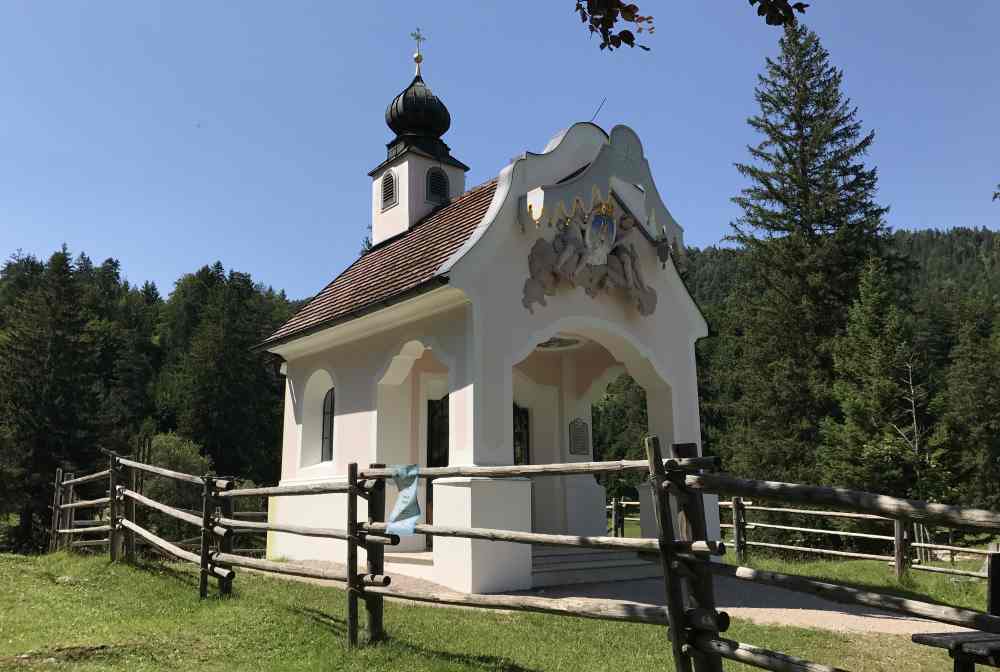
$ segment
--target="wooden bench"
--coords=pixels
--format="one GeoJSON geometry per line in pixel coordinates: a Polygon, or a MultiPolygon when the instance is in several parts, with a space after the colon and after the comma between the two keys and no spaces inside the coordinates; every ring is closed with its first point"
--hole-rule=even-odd
{"type": "Polygon", "coordinates": [[[942,633],[914,634],[911,638],[914,643],[948,650],[949,654],[954,661],[953,672],[974,672],[976,664],[994,667],[1000,667],[1000,635],[978,632],[959,632],[957,633],[942,633]]]}

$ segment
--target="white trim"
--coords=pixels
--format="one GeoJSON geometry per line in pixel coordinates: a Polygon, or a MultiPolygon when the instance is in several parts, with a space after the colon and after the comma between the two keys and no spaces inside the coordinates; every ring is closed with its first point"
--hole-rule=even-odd
{"type": "Polygon", "coordinates": [[[304,336],[267,348],[268,352],[282,356],[287,360],[294,360],[339,345],[371,336],[376,333],[398,327],[404,324],[426,318],[469,303],[468,297],[460,289],[444,286],[419,295],[413,298],[304,336]]]}

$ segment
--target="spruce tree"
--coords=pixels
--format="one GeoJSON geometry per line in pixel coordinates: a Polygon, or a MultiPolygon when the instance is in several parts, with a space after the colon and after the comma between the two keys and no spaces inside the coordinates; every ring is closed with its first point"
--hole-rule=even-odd
{"type": "Polygon", "coordinates": [[[729,468],[760,476],[816,480],[815,459],[822,421],[838,412],[832,392],[834,370],[831,342],[846,326],[848,308],[857,295],[859,278],[867,258],[883,256],[887,229],[883,219],[886,209],[876,203],[877,172],[862,162],[874,139],[873,132],[864,133],[855,109],[841,91],[843,73],[834,67],[816,35],[800,23],[785,28],[777,58],[768,60],[754,93],[760,109],[747,123],[763,137],[749,149],[751,162],[736,165],[750,183],[733,201],[743,210],[730,238],[745,252],[738,285],[728,298],[723,319],[716,325],[723,337],[713,352],[713,366],[718,388],[727,390],[726,408],[717,409],[724,422],[717,450],[729,461],[729,468]]]}
{"type": "Polygon", "coordinates": [[[919,491],[927,473],[928,453],[926,444],[927,418],[926,366],[913,347],[905,306],[882,261],[874,258],[866,267],[860,281],[859,296],[850,309],[846,332],[835,339],[833,348],[836,379],[833,390],[842,415],[841,419],[828,418],[823,425],[823,449],[819,460],[824,480],[848,487],[908,497],[922,498],[926,493],[919,491]]]}

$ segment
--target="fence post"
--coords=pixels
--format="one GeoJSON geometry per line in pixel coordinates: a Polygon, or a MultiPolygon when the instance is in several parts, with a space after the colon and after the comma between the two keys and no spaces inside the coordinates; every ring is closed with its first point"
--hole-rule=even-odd
{"type": "MultiPolygon", "coordinates": [[[[76,508],[71,509],[67,509],[63,523],[67,529],[74,529],[75,525],[76,508]]],[[[66,503],[73,503],[75,496],[75,486],[70,485],[65,488],[66,503]]],[[[62,545],[68,552],[72,552],[72,548],[73,534],[65,535],[61,541],[62,545]]],[[[73,480],[77,474],[71,472],[66,475],[66,480],[73,480]]]]}
{"type": "Polygon", "coordinates": [[[619,518],[620,514],[619,507],[619,500],[617,497],[613,497],[611,501],[611,524],[612,536],[616,537],[620,535],[618,533],[619,525],[619,518]]]}
{"type": "Polygon", "coordinates": [[[208,586],[210,551],[210,538],[212,526],[212,508],[214,478],[206,474],[203,478],[202,514],[200,558],[199,596],[202,600],[208,596],[208,586]]]}
{"type": "Polygon", "coordinates": [[[746,534],[747,534],[746,521],[745,506],[741,497],[732,497],[733,542],[735,549],[738,564],[743,564],[746,560],[747,541],[746,534]]]}
{"type": "MultiPolygon", "coordinates": [[[[233,498],[228,497],[219,499],[218,505],[223,517],[229,518],[233,518],[234,508],[233,498]]],[[[224,553],[233,554],[234,540],[236,533],[234,529],[219,541],[220,550],[224,553]]],[[[227,578],[219,578],[219,584],[220,594],[226,596],[231,595],[234,575],[227,578]]]]}
{"type": "MultiPolygon", "coordinates": [[[[667,473],[667,477],[673,490],[677,492],[678,524],[682,539],[694,541],[708,541],[707,520],[702,493],[688,489],[685,484],[685,471],[678,469],[667,473]]],[[[711,560],[707,558],[688,565],[694,575],[690,582],[691,592],[697,610],[713,614],[712,623],[718,622],[715,604],[713,576],[705,564],[711,560]]],[[[693,658],[694,667],[697,672],[723,672],[721,655],[702,652],[693,658]]],[[[674,445],[676,457],[697,457],[697,445],[688,443],[674,445]]],[[[700,634],[708,634],[714,637],[718,637],[718,630],[700,626],[700,634]]]]}
{"type": "Polygon", "coordinates": [[[53,552],[56,550],[59,538],[58,531],[61,519],[60,515],[61,511],[59,507],[61,503],[62,479],[62,468],[57,466],[54,483],[54,488],[52,500],[52,513],[49,546],[49,552],[53,552]]]}
{"type": "Polygon", "coordinates": [[[645,438],[645,447],[649,464],[649,473],[653,497],[655,518],[657,525],[661,562],[664,579],[669,620],[669,630],[674,663],[676,672],[691,672],[691,660],[684,608],[683,588],[680,576],[682,570],[673,550],[674,532],[673,519],[670,507],[669,496],[664,489],[666,479],[658,437],[651,436],[645,438]]]}
{"type": "Polygon", "coordinates": [[[908,569],[910,559],[909,546],[909,537],[906,525],[906,521],[899,519],[894,519],[894,557],[895,575],[897,580],[902,579],[908,569]]]}
{"type": "MultiPolygon", "coordinates": [[[[136,559],[136,535],[132,530],[125,531],[126,557],[127,562],[131,563],[135,563],[136,559]]],[[[136,518],[137,506],[134,499],[129,498],[126,503],[126,512],[125,517],[132,522],[138,524],[136,518]]],[[[138,492],[138,477],[136,468],[128,468],[129,480],[128,489],[133,492],[138,492]]]]}
{"type": "MultiPolygon", "coordinates": [[[[366,595],[365,599],[370,643],[381,641],[384,637],[383,613],[384,609],[383,599],[382,595],[366,595]]],[[[369,523],[380,523],[385,521],[385,479],[375,479],[368,493],[368,517],[369,523]]],[[[376,543],[366,543],[367,559],[367,570],[370,575],[380,575],[384,573],[384,545],[376,543]]],[[[371,464],[370,468],[375,469],[384,468],[385,464],[371,464]]]]}
{"type": "Polygon", "coordinates": [[[347,612],[348,643],[351,648],[358,646],[358,595],[360,591],[360,584],[357,571],[357,548],[358,544],[357,523],[357,508],[358,468],[357,463],[352,462],[348,466],[348,483],[349,487],[347,507],[347,519],[346,523],[347,543],[346,575],[347,581],[347,612]]]}
{"type": "Polygon", "coordinates": [[[118,561],[120,552],[121,528],[119,519],[120,515],[120,508],[118,496],[119,464],[117,455],[112,452],[109,456],[109,483],[108,487],[109,509],[109,522],[110,528],[108,544],[109,548],[109,558],[112,563],[118,561]]]}
{"type": "Polygon", "coordinates": [[[991,542],[988,550],[987,561],[987,612],[992,615],[1000,615],[1000,543],[995,542],[991,542]]]}

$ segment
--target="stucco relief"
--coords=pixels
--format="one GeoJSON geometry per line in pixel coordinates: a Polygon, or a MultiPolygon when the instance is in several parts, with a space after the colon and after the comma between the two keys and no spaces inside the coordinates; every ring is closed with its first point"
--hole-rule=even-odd
{"type": "MultiPolygon", "coordinates": [[[[546,306],[546,296],[554,296],[563,282],[572,287],[583,287],[589,296],[595,297],[602,292],[621,291],[643,316],[654,314],[657,303],[657,293],[644,280],[635,245],[642,239],[635,217],[624,211],[616,216],[616,207],[611,191],[605,201],[595,185],[590,209],[585,208],[580,198],[574,199],[571,213],[566,214],[563,204],[559,204],[560,213],[555,222],[557,232],[551,241],[539,237],[533,245],[528,258],[529,276],[523,288],[522,305],[533,313],[535,303],[546,306]]],[[[670,253],[668,249],[658,251],[662,255],[670,253]]]]}

